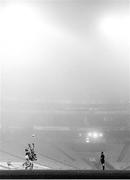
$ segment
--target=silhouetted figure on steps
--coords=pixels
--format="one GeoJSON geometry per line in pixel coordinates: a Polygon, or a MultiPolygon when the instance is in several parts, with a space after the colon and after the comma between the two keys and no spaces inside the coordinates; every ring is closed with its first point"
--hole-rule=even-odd
{"type": "Polygon", "coordinates": [[[105,170],[105,156],[103,152],[101,152],[100,160],[102,167],[103,170],[105,170]]]}
{"type": "Polygon", "coordinates": [[[28,148],[25,149],[25,158],[26,160],[24,164],[22,165],[26,168],[24,169],[33,169],[33,161],[36,161],[37,159],[37,157],[34,150],[34,144],[33,142],[31,147],[31,144],[28,144],[28,148]]]}

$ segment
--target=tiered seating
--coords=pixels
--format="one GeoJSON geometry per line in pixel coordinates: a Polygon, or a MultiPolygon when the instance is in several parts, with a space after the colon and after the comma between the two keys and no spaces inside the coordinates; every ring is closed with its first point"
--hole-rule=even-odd
{"type": "MultiPolygon", "coordinates": [[[[17,170],[24,169],[22,165],[24,163],[22,162],[10,162],[10,164],[7,163],[9,162],[0,162],[0,170],[17,170]]],[[[34,163],[34,169],[51,169],[49,167],[37,164],[34,163]]]]}

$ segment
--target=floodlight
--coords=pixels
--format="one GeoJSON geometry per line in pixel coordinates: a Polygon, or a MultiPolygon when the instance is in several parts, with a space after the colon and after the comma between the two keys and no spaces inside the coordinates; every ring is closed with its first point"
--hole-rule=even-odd
{"type": "Polygon", "coordinates": [[[89,143],[90,142],[89,138],[86,138],[86,142],[89,143]]]}
{"type": "Polygon", "coordinates": [[[93,134],[93,138],[98,138],[98,136],[99,136],[97,132],[94,132],[93,134]]]}
{"type": "Polygon", "coordinates": [[[103,134],[101,133],[98,134],[100,135],[98,136],[103,137],[103,134]]]}
{"type": "Polygon", "coordinates": [[[105,15],[100,19],[99,28],[102,35],[102,36],[106,37],[109,41],[111,41],[116,44],[120,42],[124,43],[125,41],[125,43],[129,41],[130,41],[130,14],[124,13],[122,14],[107,14],[105,15]]]}

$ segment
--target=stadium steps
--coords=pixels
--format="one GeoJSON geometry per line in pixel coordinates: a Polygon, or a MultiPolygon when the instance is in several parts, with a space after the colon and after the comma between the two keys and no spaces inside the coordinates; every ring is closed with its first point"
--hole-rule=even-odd
{"type": "MultiPolygon", "coordinates": [[[[53,169],[76,169],[76,168],[71,166],[69,163],[67,165],[62,159],[61,161],[59,157],[58,159],[59,152],[55,150],[54,149],[53,147],[49,146],[44,146],[47,148],[42,151],[46,153],[49,152],[47,156],[42,154],[42,152],[40,155],[40,149],[37,149],[38,153],[38,161],[34,164],[37,164],[42,166],[46,166],[53,169]],[[50,155],[51,153],[51,157],[50,155]],[[50,150],[52,151],[49,151],[50,150]]],[[[5,143],[4,145],[4,149],[0,149],[0,161],[2,162],[7,161],[11,161],[11,162],[15,161],[16,162],[23,161],[23,162],[25,161],[24,156],[24,144],[18,143],[17,142],[17,146],[13,147],[11,143],[10,144],[5,143]],[[9,148],[9,144],[10,145],[11,148],[9,148]]],[[[63,158],[63,154],[62,154],[59,156],[63,158]]]]}
{"type": "Polygon", "coordinates": [[[105,152],[106,158],[107,156],[107,161],[109,161],[112,165],[113,162],[117,162],[118,159],[122,150],[123,146],[123,144],[110,144],[109,146],[109,150],[105,152]]]}
{"type": "Polygon", "coordinates": [[[97,164],[95,160],[95,159],[92,161],[89,159],[82,157],[82,161],[84,161],[85,162],[87,166],[91,167],[92,170],[98,170],[99,169],[99,165],[98,167],[97,164]]]}
{"type": "MultiPolygon", "coordinates": [[[[1,165],[0,163],[1,167],[8,169],[7,168],[15,169],[19,168],[18,169],[20,168],[15,166],[18,166],[18,164],[21,166],[25,161],[25,159],[19,155],[17,154],[13,154],[12,152],[8,152],[4,150],[0,150],[0,155],[3,155],[0,157],[4,156],[4,161],[0,160],[2,162],[1,165]],[[9,167],[8,164],[6,163],[11,162],[11,164],[9,167]],[[6,156],[6,160],[5,162],[5,158],[6,156]],[[17,162],[20,162],[20,165],[19,163],[17,162]]],[[[34,165],[37,170],[37,167],[41,169],[45,168],[49,168],[50,170],[50,167],[47,167],[46,164],[41,163],[43,162],[36,161],[34,164],[34,165]]],[[[1,157],[0,159],[2,159],[1,157]]]]}
{"type": "Polygon", "coordinates": [[[107,161],[106,160],[105,165],[106,169],[111,170],[115,170],[115,167],[107,161]]]}
{"type": "MultiPolygon", "coordinates": [[[[24,169],[23,165],[22,167],[23,162],[10,162],[8,166],[8,162],[0,162],[0,170],[17,170],[24,169]]],[[[40,165],[34,163],[34,168],[32,169],[50,169],[50,168],[46,166],[40,165]]]]}
{"type": "Polygon", "coordinates": [[[128,147],[126,154],[125,153],[124,157],[121,162],[123,162],[121,163],[125,162],[129,164],[130,160],[130,147],[128,147]]]}
{"type": "Polygon", "coordinates": [[[119,156],[117,160],[117,162],[120,162],[124,159],[128,152],[130,147],[130,142],[126,143],[125,142],[123,149],[122,147],[122,151],[121,151],[119,156]]]}
{"type": "Polygon", "coordinates": [[[78,158],[78,155],[73,151],[68,147],[70,146],[66,146],[63,144],[61,144],[59,148],[59,146],[54,147],[65,156],[65,159],[64,159],[66,163],[71,165],[72,166],[76,169],[91,169],[90,165],[88,168],[88,164],[86,167],[86,163],[85,165],[79,156],[78,158]]]}
{"type": "Polygon", "coordinates": [[[37,158],[41,160],[39,161],[43,163],[41,164],[46,164],[46,166],[50,166],[49,167],[56,170],[57,168],[58,170],[63,169],[63,170],[66,169],[78,169],[73,166],[71,166],[68,162],[68,164],[65,162],[58,160],[53,157],[50,157],[46,155],[44,155],[40,153],[39,154],[39,158],[37,158]]]}

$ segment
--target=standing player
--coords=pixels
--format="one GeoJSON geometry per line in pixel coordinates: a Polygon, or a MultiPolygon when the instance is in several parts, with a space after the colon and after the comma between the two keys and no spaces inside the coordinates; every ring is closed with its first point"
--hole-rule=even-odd
{"type": "Polygon", "coordinates": [[[101,152],[100,160],[102,167],[103,170],[105,170],[105,156],[103,152],[101,152]]]}
{"type": "Polygon", "coordinates": [[[23,167],[25,167],[25,169],[33,169],[32,163],[29,157],[30,155],[30,153],[28,149],[25,149],[25,160],[27,160],[23,163],[23,167]]]}
{"type": "Polygon", "coordinates": [[[36,161],[37,159],[34,149],[34,143],[32,143],[32,148],[30,143],[29,145],[28,143],[28,148],[25,149],[25,158],[26,160],[24,164],[22,165],[25,166],[25,169],[33,169],[33,161],[36,161]]]}
{"type": "Polygon", "coordinates": [[[34,150],[34,144],[33,142],[31,147],[31,144],[28,144],[28,145],[30,152],[30,158],[32,161],[36,161],[37,159],[37,157],[34,150]]]}

